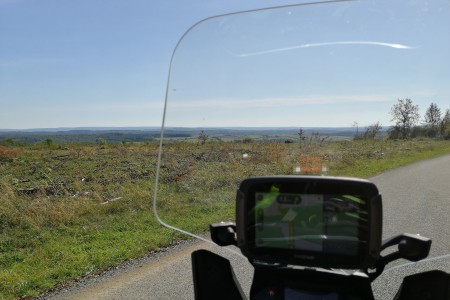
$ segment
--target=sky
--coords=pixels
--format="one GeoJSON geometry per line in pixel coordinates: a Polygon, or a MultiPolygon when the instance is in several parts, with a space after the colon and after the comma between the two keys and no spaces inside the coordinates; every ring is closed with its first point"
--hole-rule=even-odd
{"type": "Polygon", "coordinates": [[[422,115],[429,104],[434,101],[443,111],[450,107],[450,43],[446,37],[450,36],[450,5],[448,0],[430,2],[412,1],[412,8],[404,9],[406,1],[359,1],[325,4],[208,19],[191,30],[178,45],[171,69],[170,60],[178,41],[193,24],[211,16],[245,10],[295,3],[302,1],[236,0],[223,1],[211,0],[133,1],[103,0],[62,1],[58,0],[0,0],[0,129],[54,128],[63,127],[90,127],[161,126],[167,79],[170,72],[166,126],[350,126],[355,122],[365,125],[379,121],[384,125],[392,123],[388,112],[397,99],[409,97],[420,106],[422,115]]]}

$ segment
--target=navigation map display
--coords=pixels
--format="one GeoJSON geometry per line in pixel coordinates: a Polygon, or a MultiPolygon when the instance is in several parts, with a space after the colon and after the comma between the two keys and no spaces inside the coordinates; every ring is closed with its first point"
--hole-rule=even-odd
{"type": "Polygon", "coordinates": [[[361,227],[366,225],[368,212],[360,208],[366,203],[356,195],[337,195],[315,194],[281,193],[274,188],[271,192],[255,192],[255,208],[254,215],[256,219],[254,224],[255,228],[255,247],[262,247],[292,249],[298,249],[317,252],[355,254],[357,253],[360,241],[359,235],[361,227]]]}
{"type": "Polygon", "coordinates": [[[370,266],[378,259],[381,245],[382,227],[382,199],[377,187],[369,181],[362,179],[339,177],[296,175],[251,177],[242,181],[237,191],[236,206],[236,238],[237,244],[243,254],[250,259],[265,262],[331,268],[359,269],[370,266]]]}

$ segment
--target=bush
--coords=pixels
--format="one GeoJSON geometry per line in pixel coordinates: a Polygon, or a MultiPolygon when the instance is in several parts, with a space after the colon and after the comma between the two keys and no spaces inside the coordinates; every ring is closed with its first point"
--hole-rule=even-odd
{"type": "Polygon", "coordinates": [[[9,161],[17,157],[20,152],[20,151],[16,149],[12,149],[5,146],[0,145],[0,161],[9,161]]]}

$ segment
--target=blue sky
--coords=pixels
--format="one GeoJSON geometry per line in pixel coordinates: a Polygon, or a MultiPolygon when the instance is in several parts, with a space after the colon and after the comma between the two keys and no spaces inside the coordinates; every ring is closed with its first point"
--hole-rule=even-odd
{"type": "MultiPolygon", "coordinates": [[[[449,1],[436,1],[431,4],[415,4],[411,11],[403,9],[404,1],[377,1],[377,6],[363,1],[328,5],[324,8],[308,7],[284,10],[277,14],[263,13],[248,18],[232,17],[204,22],[183,40],[175,57],[169,97],[168,126],[350,126],[354,121],[363,125],[378,121],[386,125],[390,123],[388,111],[398,98],[411,97],[421,108],[421,115],[432,101],[444,110],[450,107],[450,46],[448,40],[450,25],[449,1]],[[265,18],[278,25],[263,26],[265,18]]],[[[300,1],[236,1],[192,0],[154,1],[80,0],[76,1],[22,0],[0,0],[0,129],[101,126],[160,126],[171,53],[179,38],[194,23],[209,16],[282,4],[291,4],[300,1]]]]}
{"type": "Polygon", "coordinates": [[[23,0],[0,0],[0,128],[70,127],[75,126],[137,126],[160,125],[170,56],[179,38],[194,23],[209,16],[273,4],[278,1],[225,1],[197,0],[155,1],[79,0],[75,1],[23,0]]]}

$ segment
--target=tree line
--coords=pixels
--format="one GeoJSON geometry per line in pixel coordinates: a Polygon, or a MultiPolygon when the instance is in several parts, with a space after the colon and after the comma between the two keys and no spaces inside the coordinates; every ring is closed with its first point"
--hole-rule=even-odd
{"type": "MultiPolygon", "coordinates": [[[[390,112],[390,121],[396,123],[387,130],[387,139],[406,139],[422,137],[446,139],[450,139],[450,109],[446,109],[445,113],[438,107],[436,103],[431,103],[427,109],[423,117],[419,114],[419,106],[414,103],[410,98],[398,99],[397,103],[393,105],[390,112]]],[[[353,122],[353,127],[356,127],[356,132],[353,139],[359,139],[370,140],[380,136],[383,132],[383,127],[381,123],[377,122],[366,127],[361,132],[357,122],[353,122]]]]}
{"type": "Polygon", "coordinates": [[[391,109],[390,114],[392,118],[391,121],[395,121],[395,125],[390,128],[388,132],[388,138],[395,139],[405,139],[423,137],[450,139],[450,109],[446,109],[444,115],[436,103],[431,103],[427,109],[422,120],[419,111],[419,106],[413,103],[409,97],[404,99],[398,99],[398,101],[391,109]]]}

